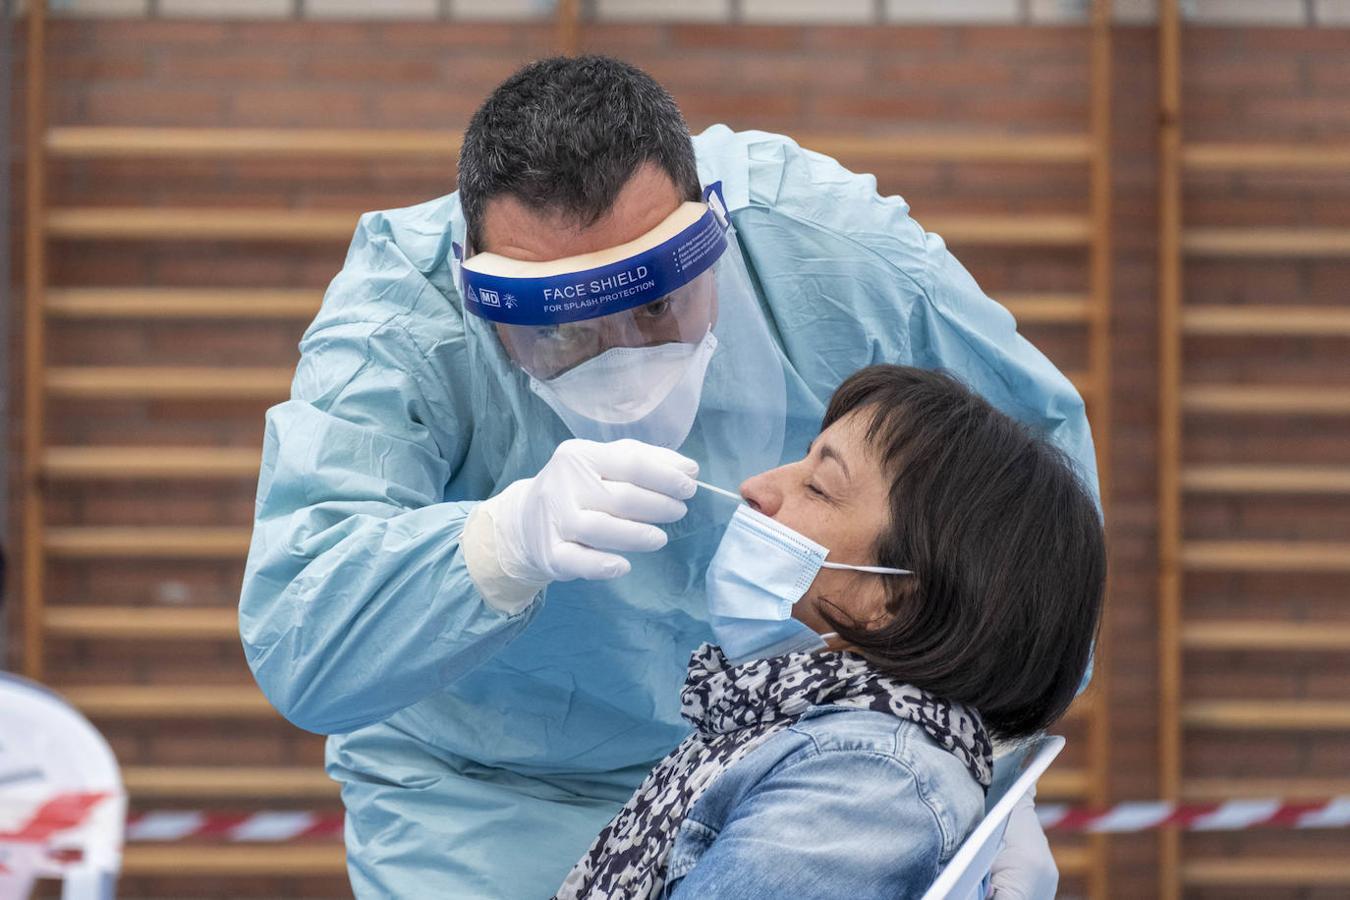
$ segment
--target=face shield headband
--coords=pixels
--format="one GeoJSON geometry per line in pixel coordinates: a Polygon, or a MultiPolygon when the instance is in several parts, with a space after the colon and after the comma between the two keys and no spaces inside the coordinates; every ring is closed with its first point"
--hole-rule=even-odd
{"type": "Polygon", "coordinates": [[[549,326],[621,313],[666,298],[711,268],[727,249],[728,220],[719,181],[704,190],[704,203],[685,202],[652,230],[633,241],[606,250],[545,262],[522,261],[487,252],[466,257],[458,243],[452,246],[459,262],[460,289],[467,311],[500,325],[549,326]]]}

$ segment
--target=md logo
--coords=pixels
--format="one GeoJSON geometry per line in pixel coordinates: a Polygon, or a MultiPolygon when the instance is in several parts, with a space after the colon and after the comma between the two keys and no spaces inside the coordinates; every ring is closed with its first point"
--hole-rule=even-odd
{"type": "Polygon", "coordinates": [[[484,306],[500,307],[501,303],[498,293],[494,290],[483,288],[479,288],[479,300],[484,306]]]}

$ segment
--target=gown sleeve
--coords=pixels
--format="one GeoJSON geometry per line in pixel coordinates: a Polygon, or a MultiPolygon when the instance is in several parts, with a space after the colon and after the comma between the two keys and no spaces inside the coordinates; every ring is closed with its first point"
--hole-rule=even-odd
{"type": "Polygon", "coordinates": [[[474,501],[445,502],[446,486],[465,457],[473,421],[464,390],[470,376],[461,316],[400,250],[382,213],[362,218],[343,269],[330,286],[320,317],[305,336],[290,399],[268,411],[252,538],[239,607],[240,634],[250,668],[269,701],[295,725],[320,733],[342,733],[375,723],[443,688],[508,642],[533,616],[537,603],[508,616],[486,604],[469,578],[459,540],[474,501]]]}

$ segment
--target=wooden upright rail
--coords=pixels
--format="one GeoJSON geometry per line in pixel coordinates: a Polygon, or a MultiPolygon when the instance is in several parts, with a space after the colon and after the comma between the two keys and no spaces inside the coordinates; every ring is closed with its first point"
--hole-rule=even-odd
{"type": "MultiPolygon", "coordinates": [[[[1093,234],[1089,256],[1092,314],[1089,325],[1090,378],[1093,388],[1091,412],[1098,465],[1099,487],[1105,521],[1110,524],[1112,488],[1112,318],[1113,234],[1112,155],[1113,67],[1112,62],[1113,0],[1094,0],[1091,9],[1091,85],[1090,106],[1092,149],[1090,168],[1090,216],[1093,234]]],[[[1110,704],[1101,699],[1109,679],[1109,626],[1104,621],[1096,653],[1094,678],[1099,699],[1089,709],[1090,722],[1087,732],[1090,785],[1088,800],[1099,808],[1109,804],[1110,742],[1110,704]]],[[[1109,843],[1105,835],[1090,837],[1091,863],[1088,880],[1089,895],[1096,900],[1109,896],[1109,843]]]]}
{"type": "MultiPolygon", "coordinates": [[[[1232,463],[1184,464],[1183,430],[1188,417],[1221,415],[1257,419],[1269,417],[1343,417],[1350,414],[1350,387],[1327,389],[1264,384],[1193,384],[1184,377],[1183,339],[1217,337],[1350,336],[1350,310],[1280,304],[1234,307],[1185,305],[1182,272],[1187,257],[1314,258],[1350,256],[1350,228],[1221,228],[1185,226],[1182,205],[1184,175],[1191,172],[1344,172],[1350,165],[1350,145],[1247,143],[1189,143],[1184,140],[1182,92],[1182,25],[1179,0],[1163,0],[1160,10],[1160,330],[1159,463],[1160,779],[1164,801],[1224,800],[1258,796],[1323,797],[1346,792],[1350,782],[1342,778],[1195,778],[1185,772],[1185,736],[1195,731],[1226,732],[1237,742],[1246,733],[1350,732],[1350,715],[1342,702],[1186,699],[1184,664],[1187,651],[1216,650],[1344,654],[1350,651],[1350,628],[1338,624],[1247,619],[1187,621],[1184,607],[1187,574],[1203,572],[1350,573],[1350,542],[1189,539],[1183,531],[1183,507],[1189,495],[1350,497],[1350,470],[1342,466],[1294,466],[1246,460],[1232,463]]],[[[1159,897],[1176,900],[1190,887],[1279,887],[1350,886],[1350,866],[1337,862],[1266,857],[1186,859],[1183,836],[1170,828],[1160,834],[1159,897]]]]}
{"type": "Polygon", "coordinates": [[[22,534],[23,670],[30,678],[41,681],[44,675],[42,626],[45,604],[45,563],[41,535],[45,519],[45,502],[40,479],[40,464],[46,425],[44,379],[46,356],[44,295],[47,281],[45,225],[45,157],[43,137],[46,126],[45,75],[45,0],[30,0],[27,23],[25,205],[24,382],[24,409],[22,487],[22,534]]]}
{"type": "MultiPolygon", "coordinates": [[[[259,461],[255,448],[45,446],[41,426],[44,401],[122,400],[215,402],[282,399],[292,376],[288,369],[252,367],[46,367],[41,340],[45,319],[64,321],[250,321],[303,322],[318,310],[319,291],[280,289],[47,287],[42,261],[46,241],[247,241],[263,236],[290,243],[347,241],[359,212],[81,207],[45,209],[39,166],[29,188],[30,240],[25,478],[25,668],[41,676],[44,640],[214,641],[235,635],[233,610],[108,607],[44,603],[42,576],[49,564],[96,559],[243,560],[249,537],[247,527],[155,528],[120,526],[45,527],[41,485],[85,481],[197,482],[254,479],[259,461]]],[[[1044,323],[1084,329],[1088,350],[1086,367],[1069,374],[1089,405],[1096,442],[1104,505],[1110,500],[1111,262],[1111,3],[1095,0],[1091,36],[1091,121],[1084,135],[797,135],[799,143],[856,164],[905,159],[1088,168],[1090,191],[1083,214],[929,217],[923,223],[957,246],[1075,248],[1086,253],[1089,289],[1081,293],[1023,293],[1000,297],[1023,324],[1044,323]]],[[[443,131],[200,129],[103,127],[34,127],[29,130],[29,158],[72,160],[121,159],[355,159],[452,158],[460,145],[458,135],[443,131]]],[[[212,717],[268,722],[274,715],[253,685],[172,688],[109,684],[70,689],[72,700],[101,719],[167,721],[212,717]]],[[[211,800],[231,797],[332,799],[332,786],[315,772],[287,767],[219,768],[133,765],[125,774],[133,797],[211,800]]],[[[1041,785],[1044,796],[1071,802],[1107,803],[1108,706],[1100,697],[1106,674],[1104,647],[1099,649],[1094,689],[1073,708],[1069,721],[1086,729],[1085,765],[1051,772],[1041,785]]],[[[288,870],[284,848],[262,848],[231,857],[167,856],[143,848],[127,856],[128,873],[175,870],[220,875],[288,870]]],[[[1078,846],[1056,847],[1063,874],[1084,877],[1091,897],[1106,897],[1107,861],[1103,836],[1078,846]]],[[[41,112],[41,3],[35,5],[29,87],[31,108],[41,112]]],[[[295,871],[340,869],[341,856],[322,852],[297,858],[295,871]]],[[[576,50],[576,2],[563,2],[557,35],[576,50]]]]}

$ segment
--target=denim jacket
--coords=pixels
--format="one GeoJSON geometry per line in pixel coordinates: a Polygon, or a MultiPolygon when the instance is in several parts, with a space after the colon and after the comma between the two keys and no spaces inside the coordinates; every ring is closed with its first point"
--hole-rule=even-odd
{"type": "Polygon", "coordinates": [[[679,829],[668,863],[662,896],[673,900],[810,898],[860,900],[921,897],[984,813],[984,790],[956,757],[936,744],[917,724],[882,713],[827,705],[810,707],[796,723],[772,737],[718,777],[694,805],[679,829]]]}

